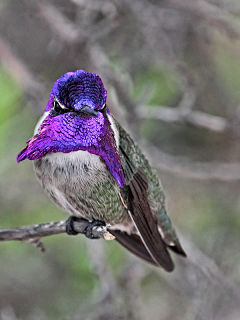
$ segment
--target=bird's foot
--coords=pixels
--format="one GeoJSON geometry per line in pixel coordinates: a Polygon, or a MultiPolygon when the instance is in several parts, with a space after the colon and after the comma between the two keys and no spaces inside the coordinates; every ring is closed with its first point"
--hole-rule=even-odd
{"type": "Polygon", "coordinates": [[[69,235],[76,235],[80,233],[76,231],[75,232],[74,226],[75,225],[73,225],[75,221],[82,221],[82,219],[74,216],[70,216],[66,221],[66,233],[69,235]]]}
{"type": "Polygon", "coordinates": [[[90,222],[83,218],[79,218],[74,216],[71,216],[67,219],[66,224],[66,233],[69,235],[76,235],[80,233],[86,234],[85,235],[86,237],[90,239],[97,239],[101,238],[98,236],[94,236],[93,233],[93,228],[99,227],[103,227],[106,225],[105,222],[98,220],[94,220],[91,222],[90,222]],[[74,226],[74,222],[81,222],[82,225],[83,223],[83,227],[82,231],[78,232],[75,230],[74,226]]]}
{"type": "Polygon", "coordinates": [[[92,228],[99,227],[104,227],[106,225],[105,222],[98,220],[93,220],[91,223],[90,221],[88,225],[85,229],[84,233],[87,238],[92,239],[97,239],[101,238],[97,236],[94,236],[92,230],[94,229],[92,228]]]}

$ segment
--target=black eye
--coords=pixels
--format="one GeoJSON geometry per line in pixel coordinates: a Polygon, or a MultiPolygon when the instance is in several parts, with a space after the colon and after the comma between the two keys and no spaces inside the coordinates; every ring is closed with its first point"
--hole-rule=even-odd
{"type": "Polygon", "coordinates": [[[68,112],[69,112],[69,109],[63,105],[61,105],[58,101],[54,100],[53,105],[53,113],[54,111],[53,115],[56,115],[54,116],[61,114],[68,112]]]}
{"type": "Polygon", "coordinates": [[[59,112],[61,111],[61,108],[58,102],[56,101],[54,101],[53,104],[54,111],[58,113],[59,112]]]}

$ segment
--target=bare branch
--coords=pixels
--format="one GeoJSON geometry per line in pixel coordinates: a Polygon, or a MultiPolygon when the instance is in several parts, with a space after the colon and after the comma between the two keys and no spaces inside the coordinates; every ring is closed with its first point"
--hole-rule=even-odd
{"type": "Polygon", "coordinates": [[[239,30],[239,23],[236,18],[234,21],[234,16],[227,11],[213,4],[211,4],[204,0],[195,1],[183,0],[185,1],[169,0],[169,4],[170,4],[175,8],[180,11],[184,12],[189,13],[197,19],[201,19],[205,20],[208,24],[213,26],[217,28],[222,31],[226,32],[230,38],[239,39],[240,35],[239,30]]]}
{"type": "Polygon", "coordinates": [[[148,157],[154,165],[155,168],[159,170],[176,174],[186,179],[194,179],[210,181],[216,181],[231,182],[240,180],[240,163],[227,163],[214,161],[210,162],[197,162],[191,161],[188,157],[178,156],[173,156],[161,151],[153,145],[149,146],[149,142],[147,143],[141,143],[143,149],[147,151],[148,157]]]}
{"type": "MultiPolygon", "coordinates": [[[[204,316],[195,319],[214,319],[209,315],[212,311],[211,306],[214,303],[219,306],[228,298],[232,302],[221,306],[224,308],[216,311],[221,313],[222,309],[229,312],[234,312],[236,309],[239,310],[240,292],[239,283],[224,273],[214,261],[213,259],[200,250],[196,244],[190,239],[186,237],[178,231],[180,234],[182,244],[188,255],[188,259],[177,258],[177,264],[178,266],[173,274],[169,278],[169,275],[164,273],[157,269],[153,271],[161,274],[169,285],[180,293],[183,293],[190,297],[194,314],[201,312],[204,316]],[[212,300],[202,298],[207,296],[211,296],[212,293],[214,297],[212,300]]],[[[183,317],[187,319],[192,319],[192,317],[183,317]]],[[[215,319],[220,319],[216,315],[215,313],[215,319]]]]}
{"type": "Polygon", "coordinates": [[[190,111],[187,115],[184,111],[183,113],[181,108],[174,108],[162,106],[151,107],[145,106],[141,106],[137,108],[137,113],[140,118],[147,119],[153,119],[171,123],[178,123],[178,124],[182,123],[189,124],[205,129],[216,132],[225,132],[228,127],[228,123],[226,119],[222,117],[216,116],[199,111],[190,111]]]}
{"type": "Polygon", "coordinates": [[[14,54],[11,45],[10,45],[4,40],[0,36],[0,61],[4,66],[7,71],[13,76],[13,78],[17,80],[19,84],[21,84],[27,92],[29,92],[34,89],[34,95],[36,91],[41,91],[42,89],[42,85],[38,82],[37,81],[35,77],[31,72],[26,65],[19,57],[14,54]]]}
{"type": "MultiPolygon", "coordinates": [[[[41,242],[39,242],[42,237],[44,237],[57,234],[66,233],[66,221],[60,221],[56,222],[45,223],[37,225],[25,227],[14,228],[0,229],[0,241],[9,241],[14,240],[23,241],[27,241],[37,245],[37,247],[44,251],[41,242]]],[[[95,226],[97,227],[93,227],[92,232],[93,236],[103,238],[106,240],[112,240],[115,238],[107,231],[106,227],[95,226]]],[[[88,220],[82,219],[83,220],[73,222],[74,230],[79,233],[84,233],[86,228],[89,224],[88,220]]]]}
{"type": "Polygon", "coordinates": [[[61,40],[68,44],[85,41],[86,37],[86,33],[80,28],[66,18],[57,8],[52,5],[48,3],[44,3],[38,2],[40,3],[34,3],[33,1],[32,5],[35,5],[37,9],[38,7],[39,12],[48,24],[50,29],[56,34],[58,35],[61,40]]]}

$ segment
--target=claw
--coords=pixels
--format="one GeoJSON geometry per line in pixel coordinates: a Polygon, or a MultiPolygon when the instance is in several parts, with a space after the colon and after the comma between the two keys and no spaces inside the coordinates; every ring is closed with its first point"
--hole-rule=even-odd
{"type": "Polygon", "coordinates": [[[101,237],[98,237],[94,236],[92,232],[93,228],[100,227],[105,227],[105,222],[97,220],[93,220],[95,221],[89,222],[89,224],[86,228],[84,233],[87,238],[92,239],[98,239],[101,237]]]}
{"type": "MultiPolygon", "coordinates": [[[[66,233],[69,235],[76,235],[80,233],[86,234],[85,235],[86,237],[90,239],[98,239],[104,237],[101,233],[100,236],[98,236],[94,235],[93,231],[95,228],[95,230],[99,227],[103,229],[103,226],[105,229],[105,222],[97,220],[92,220],[94,221],[90,222],[82,218],[80,218],[73,216],[71,216],[67,219],[66,224],[66,233]],[[82,222],[84,221],[86,226],[81,232],[77,232],[74,227],[74,222],[79,222],[77,221],[82,222]]],[[[107,230],[105,230],[105,233],[108,234],[107,230]]]]}

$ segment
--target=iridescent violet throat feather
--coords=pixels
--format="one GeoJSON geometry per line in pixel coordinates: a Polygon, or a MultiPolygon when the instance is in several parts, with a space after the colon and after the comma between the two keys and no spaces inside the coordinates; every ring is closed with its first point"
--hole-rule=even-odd
{"type": "Polygon", "coordinates": [[[112,116],[106,104],[107,92],[100,77],[96,74],[78,70],[74,72],[68,72],[55,82],[53,87],[43,116],[39,121],[35,129],[34,135],[27,143],[25,148],[18,154],[17,161],[19,162],[27,158],[34,161],[34,167],[40,183],[48,195],[60,208],[69,213],[70,217],[67,221],[67,234],[77,234],[72,228],[73,220],[85,218],[89,223],[85,235],[92,239],[91,228],[96,225],[106,225],[107,229],[115,236],[117,241],[134,254],[156,266],[161,266],[167,271],[172,271],[174,267],[168,248],[183,256],[186,256],[168,217],[165,208],[165,198],[161,184],[156,174],[145,157],[129,135],[112,116]]]}

